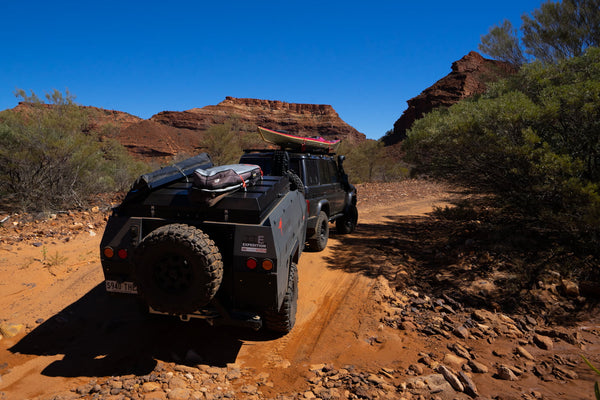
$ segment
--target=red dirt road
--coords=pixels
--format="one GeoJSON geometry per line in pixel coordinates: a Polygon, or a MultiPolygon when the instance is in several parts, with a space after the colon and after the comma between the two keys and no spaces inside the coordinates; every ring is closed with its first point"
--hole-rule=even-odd
{"type": "MultiPolygon", "coordinates": [[[[355,249],[344,248],[346,239],[332,234],[326,250],[320,253],[304,252],[299,264],[299,300],[296,326],[289,335],[274,339],[263,334],[229,328],[212,328],[199,321],[184,323],[164,318],[147,320],[139,314],[134,302],[115,301],[104,293],[98,251],[102,225],[102,215],[88,216],[84,227],[68,241],[43,237],[41,231],[65,227],[59,227],[42,223],[35,227],[23,227],[22,232],[40,232],[38,236],[23,241],[5,240],[0,246],[0,323],[19,331],[15,336],[5,335],[0,341],[0,400],[17,399],[51,399],[55,393],[73,389],[94,379],[112,376],[138,376],[150,373],[158,361],[177,363],[192,351],[202,358],[202,364],[224,367],[233,364],[268,374],[271,384],[260,388],[263,398],[276,398],[279,394],[304,393],[314,364],[329,364],[341,368],[349,364],[362,371],[405,371],[419,359],[422,352],[443,354],[447,344],[455,342],[457,338],[432,338],[415,331],[400,331],[381,322],[388,306],[384,297],[390,290],[384,279],[372,277],[373,268],[391,268],[390,262],[370,253],[383,240],[391,240],[378,231],[380,226],[391,223],[398,217],[420,218],[456,196],[442,186],[418,181],[410,181],[399,184],[359,186],[360,227],[348,238],[358,244],[355,249]]],[[[580,362],[577,367],[578,381],[541,383],[528,374],[518,384],[492,378],[491,373],[476,378],[480,393],[488,398],[508,391],[519,398],[519,393],[541,392],[545,398],[592,398],[593,375],[580,362]]],[[[500,337],[493,346],[473,344],[482,360],[491,366],[495,362],[491,350],[511,354],[516,340],[500,337]]],[[[581,350],[588,354],[600,354],[600,337],[587,332],[600,332],[600,325],[597,319],[587,322],[582,333],[585,345],[581,350]]],[[[555,353],[566,357],[574,351],[570,346],[558,346],[555,353]]],[[[0,233],[5,238],[15,233],[3,227],[0,233]]],[[[470,398],[462,393],[455,393],[455,398],[470,398]]],[[[537,358],[542,352],[530,349],[537,358]]],[[[394,385],[401,385],[396,375],[394,385]]],[[[394,266],[400,274],[402,267],[394,266]]]]}

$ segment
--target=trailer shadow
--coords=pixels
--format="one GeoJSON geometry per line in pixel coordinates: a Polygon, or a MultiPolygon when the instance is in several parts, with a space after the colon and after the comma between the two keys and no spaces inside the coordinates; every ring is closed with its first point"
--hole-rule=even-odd
{"type": "Polygon", "coordinates": [[[259,340],[273,339],[261,332],[229,327],[212,327],[203,321],[195,320],[184,322],[168,317],[150,317],[141,313],[134,298],[117,298],[107,295],[102,285],[98,285],[84,296],[44,322],[8,350],[14,353],[28,354],[41,356],[64,355],[63,359],[52,362],[41,372],[45,376],[77,377],[85,376],[92,377],[126,375],[145,375],[154,370],[158,361],[192,365],[202,364],[212,366],[223,367],[235,361],[244,339],[259,340]]]}

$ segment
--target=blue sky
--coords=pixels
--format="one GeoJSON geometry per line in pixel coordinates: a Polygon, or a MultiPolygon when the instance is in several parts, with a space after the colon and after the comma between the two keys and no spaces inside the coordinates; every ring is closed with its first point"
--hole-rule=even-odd
{"type": "Polygon", "coordinates": [[[293,2],[256,0],[218,2],[184,1],[128,1],[35,1],[5,2],[0,13],[0,32],[3,42],[0,58],[0,110],[16,106],[15,88],[32,90],[41,96],[54,89],[74,93],[77,103],[122,111],[144,118],[166,110],[179,111],[216,104],[228,96],[332,105],[344,120],[374,140],[383,136],[405,109],[407,101],[450,72],[451,63],[477,48],[480,38],[490,27],[506,18],[519,27],[521,14],[538,9],[543,0],[463,1],[311,1],[293,2]]]}

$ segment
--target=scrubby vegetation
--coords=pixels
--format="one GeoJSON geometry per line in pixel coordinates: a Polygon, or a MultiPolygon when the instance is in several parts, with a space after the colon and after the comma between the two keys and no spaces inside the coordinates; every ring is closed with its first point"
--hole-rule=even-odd
{"type": "Polygon", "coordinates": [[[517,76],[493,85],[485,95],[459,103],[447,109],[434,111],[417,121],[409,132],[405,147],[408,159],[416,164],[418,171],[496,193],[496,203],[513,213],[524,215],[555,228],[575,234],[585,243],[594,244],[600,239],[600,49],[590,48],[583,56],[565,60],[556,64],[544,65],[539,62],[524,66],[517,76]]]}
{"type": "Polygon", "coordinates": [[[221,165],[237,163],[244,149],[253,148],[264,148],[265,144],[256,133],[256,126],[241,123],[237,117],[233,114],[226,123],[211,126],[208,130],[203,133],[203,143],[205,147],[203,150],[207,152],[215,165],[221,165]]]}
{"type": "Polygon", "coordinates": [[[135,162],[119,143],[96,132],[90,122],[92,111],[79,107],[70,93],[63,94],[56,90],[46,96],[47,104],[33,93],[28,96],[22,89],[16,93],[26,103],[26,107],[0,112],[0,197],[2,206],[23,211],[45,211],[65,209],[84,205],[95,194],[124,189],[146,168],[142,163],[135,162]]]}
{"type": "Polygon", "coordinates": [[[342,142],[337,153],[347,156],[343,166],[349,176],[352,183],[379,182],[387,182],[400,180],[405,178],[411,173],[408,164],[399,159],[397,155],[392,153],[395,149],[385,148],[381,141],[368,140],[357,144],[342,142]]]}

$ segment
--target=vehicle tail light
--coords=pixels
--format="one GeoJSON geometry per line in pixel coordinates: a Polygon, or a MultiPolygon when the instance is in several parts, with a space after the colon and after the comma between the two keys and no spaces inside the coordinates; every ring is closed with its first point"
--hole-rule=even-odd
{"type": "Polygon", "coordinates": [[[103,252],[104,256],[108,258],[112,258],[114,255],[114,250],[110,247],[105,247],[103,250],[103,252]]]}
{"type": "Polygon", "coordinates": [[[256,268],[257,266],[257,262],[256,260],[252,258],[248,258],[246,261],[246,267],[252,270],[256,268]]]}
{"type": "Polygon", "coordinates": [[[269,259],[264,259],[262,263],[262,268],[267,271],[269,271],[273,269],[273,262],[269,259]]]}
{"type": "Polygon", "coordinates": [[[118,253],[119,258],[124,259],[126,259],[128,255],[128,253],[126,249],[119,249],[117,255],[118,253]]]}

